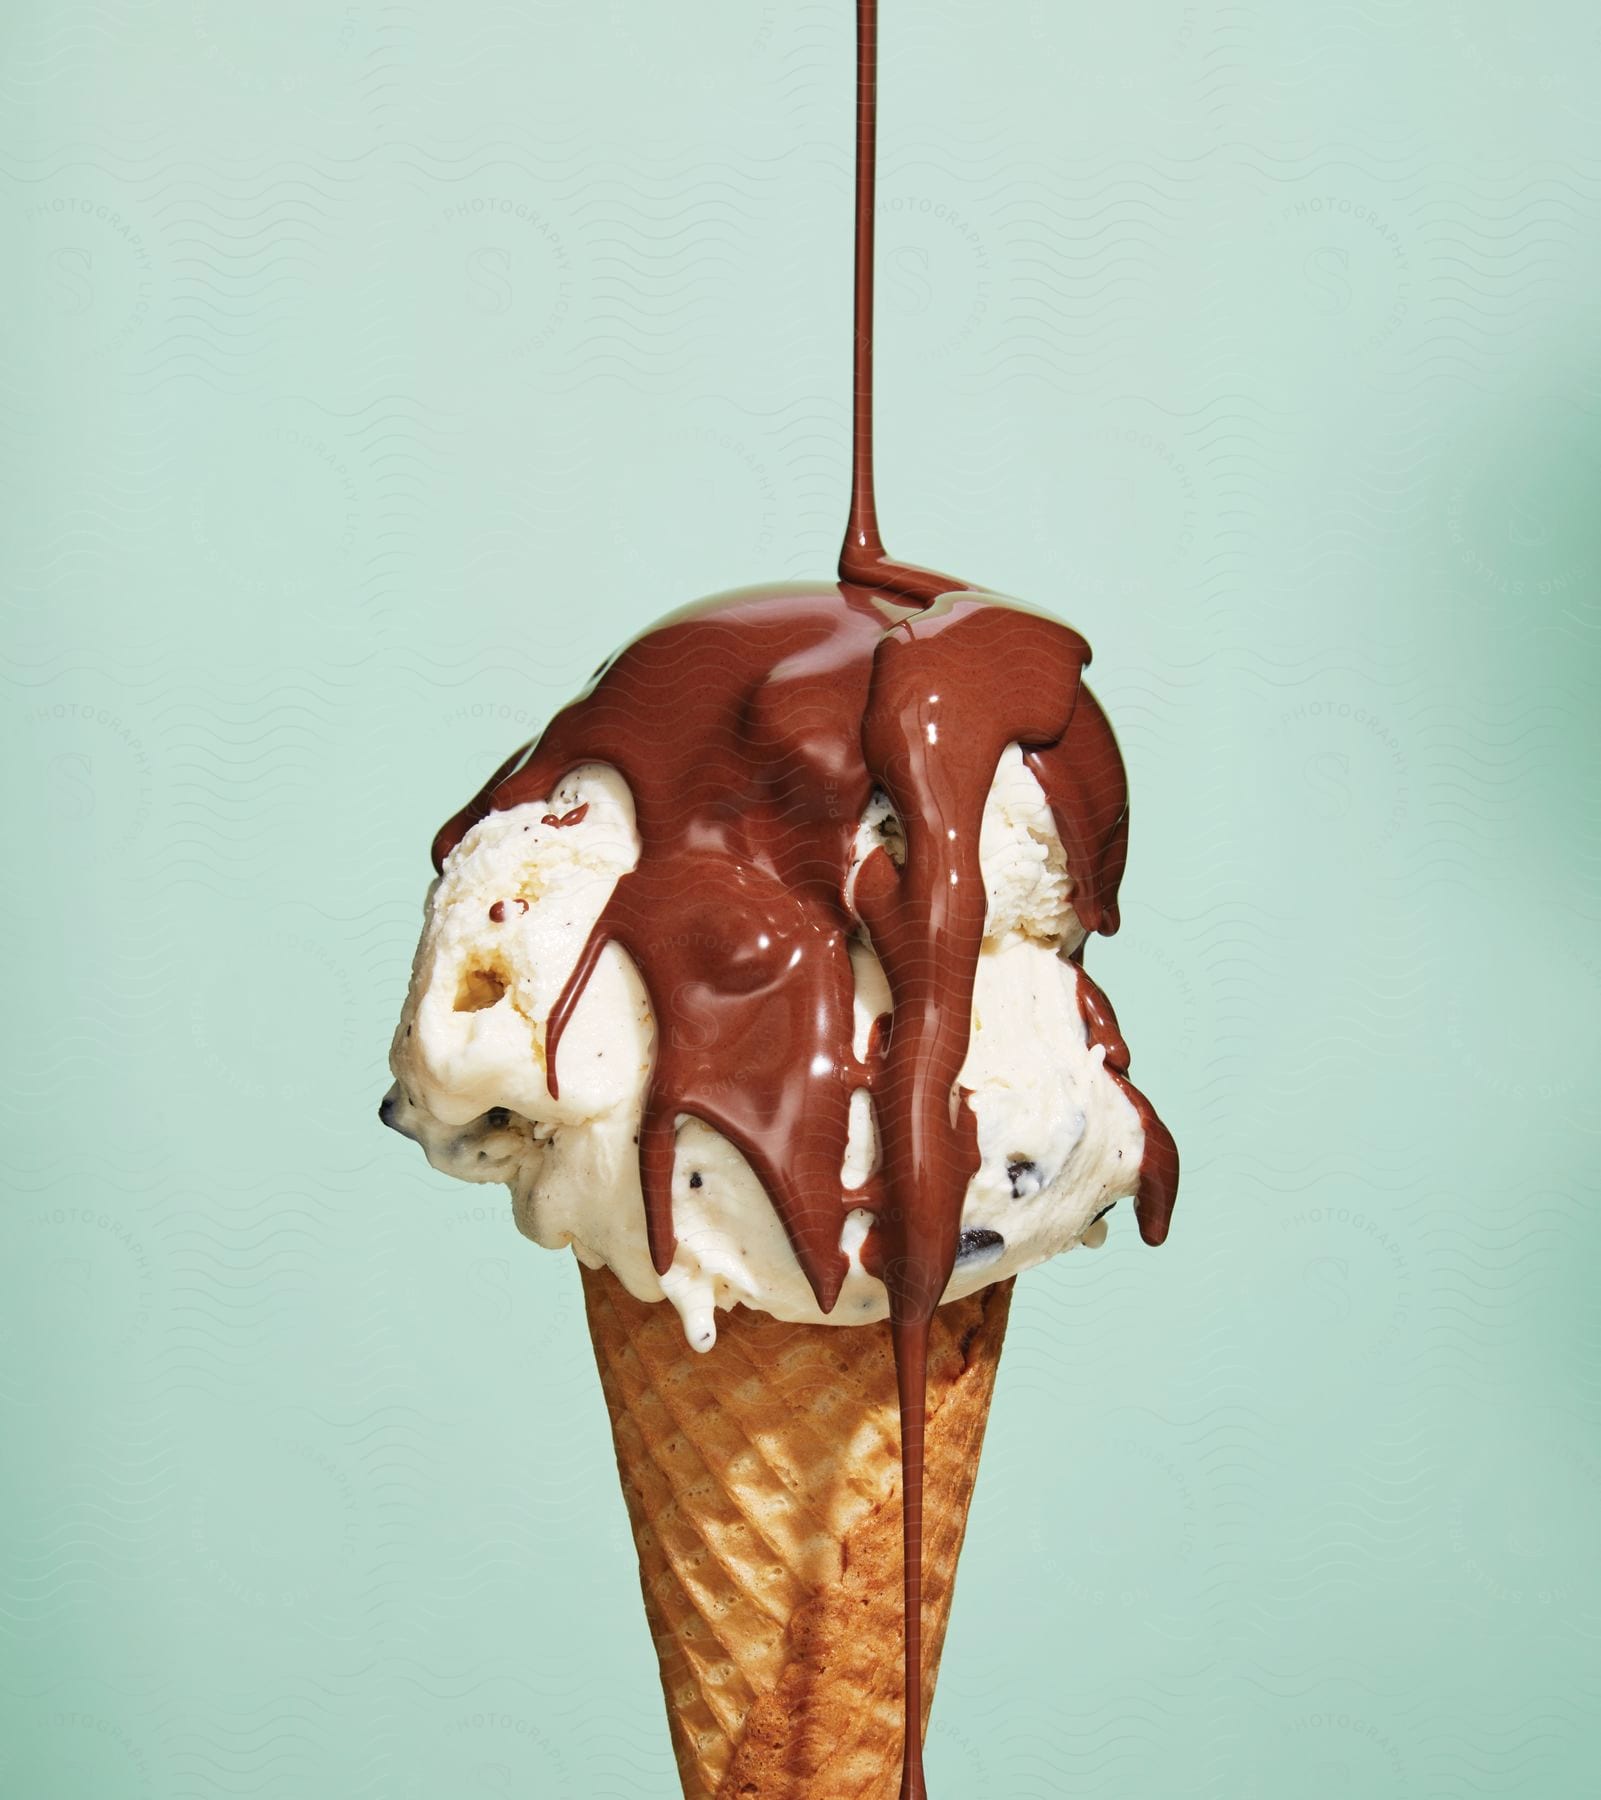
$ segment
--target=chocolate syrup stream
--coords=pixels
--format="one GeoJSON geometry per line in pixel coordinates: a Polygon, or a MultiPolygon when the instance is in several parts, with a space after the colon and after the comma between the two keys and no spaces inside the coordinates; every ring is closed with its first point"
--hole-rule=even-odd
{"type": "Polygon", "coordinates": [[[877,0],[857,0],[856,134],[852,458],[850,511],[840,566],[841,579],[865,580],[872,586],[868,568],[881,564],[885,555],[877,521],[873,456],[873,367],[877,90],[877,0]]]}
{"type": "Polygon", "coordinates": [[[900,1419],[903,1508],[904,1697],[903,1702],[903,1752],[900,1800],[927,1800],[922,1754],[922,1557],[927,1361],[931,1314],[916,1320],[898,1320],[892,1323],[900,1419]]]}
{"type": "MultiPolygon", "coordinates": [[[[888,1291],[902,1427],[905,1724],[901,1800],[926,1800],[921,1743],[923,1454],[929,1324],[954,1268],[966,1189],[979,1164],[975,1117],[958,1082],[970,1040],[974,981],[986,920],[979,843],[983,809],[1001,753],[1016,742],[1046,796],[1066,857],[1072,903],[1086,931],[1115,932],[1128,829],[1127,785],[1114,734],[1080,676],[1091,657],[1085,640],[1059,622],[886,553],[877,524],[873,476],[873,275],[877,84],[877,0],[859,0],[852,487],[838,583],[740,589],[675,613],[623,649],[434,839],[435,867],[486,814],[549,798],[584,763],[615,767],[632,793],[641,855],[616,884],[545,1024],[545,1076],[557,1096],[562,1034],[605,947],[616,942],[634,962],[650,999],[657,1032],[639,1131],[641,1189],[654,1268],[665,1274],[676,1252],[671,1187],[679,1118],[700,1118],[740,1149],[771,1199],[822,1311],[831,1311],[849,1267],[839,1245],[847,1213],[861,1207],[875,1216],[861,1259],[888,1291]],[[892,1012],[856,1057],[850,946],[864,928],[891,990],[892,1012]],[[846,897],[858,824],[875,788],[889,795],[905,834],[901,865],[879,846],[864,858],[846,897]],[[841,1185],[851,1094],[871,1092],[879,1166],[862,1188],[841,1185]]],[[[1138,1113],[1145,1135],[1136,1210],[1147,1242],[1165,1237],[1179,1170],[1173,1140],[1128,1076],[1128,1053],[1109,1003],[1079,967],[1079,1005],[1087,1036],[1138,1113]]],[[[583,807],[543,822],[578,823],[583,807]]]]}
{"type": "MultiPolygon", "coordinates": [[[[871,585],[928,602],[959,585],[933,572],[895,563],[887,556],[877,520],[873,447],[873,362],[878,56],[877,0],[857,0],[857,48],[852,475],[850,511],[839,563],[840,580],[871,585]]],[[[925,1800],[921,1739],[923,1442],[926,1406],[926,1359],[931,1316],[954,1256],[954,1233],[943,1277],[931,1297],[915,1293],[915,1279],[888,1280],[900,1413],[902,1454],[904,1611],[904,1725],[901,1800],[925,1800]]]]}
{"type": "Polygon", "coordinates": [[[878,78],[878,0],[857,0],[857,38],[853,393],[851,498],[847,531],[839,562],[840,579],[919,601],[928,601],[970,584],[889,557],[881,538],[876,511],[873,448],[873,409],[876,167],[878,78]]]}

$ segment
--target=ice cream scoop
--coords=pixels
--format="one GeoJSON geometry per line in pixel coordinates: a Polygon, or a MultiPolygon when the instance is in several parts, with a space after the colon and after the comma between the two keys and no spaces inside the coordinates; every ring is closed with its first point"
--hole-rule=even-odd
{"type": "MultiPolygon", "coordinates": [[[[887,1291],[861,1261],[873,1218],[866,1186],[879,1161],[869,1089],[855,1089],[837,1181],[844,1206],[839,1247],[850,1265],[831,1311],[820,1310],[769,1197],[745,1157],[721,1132],[687,1114],[676,1123],[671,1181],[674,1260],[659,1277],[650,1261],[636,1147],[661,1022],[627,954],[614,943],[599,956],[562,1036],[560,1099],[548,1091],[544,1024],[616,887],[639,863],[640,843],[629,787],[615,769],[591,763],[574,769],[549,795],[491,813],[466,834],[431,893],[412,983],[391,1050],[396,1082],[384,1104],[384,1121],[420,1142],[434,1167],[465,1180],[509,1185],[519,1228],[550,1249],[570,1244],[589,1267],[608,1266],[638,1300],[671,1299],[698,1349],[715,1342],[716,1309],[742,1304],[788,1322],[852,1324],[888,1316],[887,1291]]],[[[974,983],[971,1038],[958,1082],[975,1117],[980,1161],[968,1184],[947,1300],[1012,1275],[1074,1245],[1103,1239],[1105,1212],[1138,1187],[1145,1129],[1084,1021],[1085,972],[1072,958],[1085,934],[1073,906],[1065,852],[1043,789],[1015,743],[1004,750],[986,796],[978,843],[986,917],[974,983]]],[[[865,1062],[875,1032],[893,1031],[893,997],[859,919],[846,945],[852,981],[851,1055],[865,1062]]],[[[863,863],[877,851],[904,858],[905,828],[883,790],[875,790],[853,836],[844,886],[848,902],[863,863]]]]}
{"type": "Polygon", "coordinates": [[[639,1299],[671,1296],[698,1346],[715,1340],[714,1307],[742,1301],[783,1319],[861,1321],[892,1312],[895,1290],[921,1309],[1075,1244],[1110,1205],[1133,1193],[1148,1238],[1164,1234],[1174,1172],[1171,1141],[1133,1088],[1110,1009],[1078,962],[1087,926],[1114,926],[1127,820],[1121,761],[1105,719],[1078,677],[1088,649],[1067,627],[989,595],[965,592],[924,608],[850,585],[741,590],[679,613],[631,644],[439,836],[441,870],[393,1054],[396,1083],[385,1114],[451,1173],[510,1183],[525,1231],[613,1269],[639,1299]]]}

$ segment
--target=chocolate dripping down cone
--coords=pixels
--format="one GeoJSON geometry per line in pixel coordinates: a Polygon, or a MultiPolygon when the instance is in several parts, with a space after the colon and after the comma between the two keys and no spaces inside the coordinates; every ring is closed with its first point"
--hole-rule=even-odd
{"type": "MultiPolygon", "coordinates": [[[[896,1800],[902,1749],[902,1559],[897,1388],[888,1322],[850,1326],[787,1324],[741,1306],[719,1315],[719,1341],[707,1354],[690,1349],[672,1306],[638,1302],[609,1271],[582,1270],[588,1321],[609,1413],[683,1790],[687,1800],[896,1800]]],[[[1010,1279],[936,1310],[929,1344],[924,1517],[924,1732],[1011,1299],[1010,1279]]]]}

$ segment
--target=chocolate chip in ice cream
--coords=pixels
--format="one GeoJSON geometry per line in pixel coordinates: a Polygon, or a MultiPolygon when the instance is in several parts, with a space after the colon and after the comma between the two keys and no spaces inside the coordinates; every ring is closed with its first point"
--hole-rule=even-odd
{"type": "Polygon", "coordinates": [[[978,1260],[999,1256],[1004,1249],[1004,1236],[997,1231],[987,1228],[966,1228],[961,1231],[958,1244],[957,1262],[970,1264],[978,1260]]]}
{"type": "Polygon", "coordinates": [[[1012,1197],[1020,1199],[1029,1198],[1039,1193],[1044,1184],[1038,1164],[1028,1158],[1009,1159],[1006,1166],[1012,1197]]]}

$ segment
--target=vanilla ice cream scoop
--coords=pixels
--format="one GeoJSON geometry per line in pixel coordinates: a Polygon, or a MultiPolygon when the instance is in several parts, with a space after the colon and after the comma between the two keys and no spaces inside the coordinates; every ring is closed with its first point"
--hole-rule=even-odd
{"type": "MultiPolygon", "coordinates": [[[[632,794],[615,768],[589,763],[573,770],[548,797],[488,813],[452,849],[428,897],[426,921],[390,1059],[395,1081],[381,1107],[384,1122],[420,1143],[435,1168],[464,1180],[507,1184],[518,1228],[549,1249],[569,1245],[588,1266],[608,1266],[638,1299],[673,1302],[695,1347],[714,1344],[717,1309],[743,1304],[789,1322],[853,1324],[888,1316],[886,1286],[862,1262],[872,1211],[849,1200],[872,1177],[878,1153],[874,1105],[866,1087],[853,1093],[839,1182],[846,1275],[833,1307],[823,1312],[773,1204],[746,1157],[720,1132],[689,1114],[678,1115],[671,1178],[674,1254],[663,1275],[653,1265],[641,1190],[638,1137],[659,1022],[632,960],[616,942],[601,949],[561,1036],[559,1096],[547,1081],[545,1025],[619,879],[637,865],[641,851],[632,794]]],[[[1104,1214],[1138,1188],[1146,1132],[1086,1018],[1086,978],[1072,955],[1084,940],[1063,845],[1044,792],[1015,743],[1002,752],[985,801],[978,843],[986,919],[973,987],[971,1033],[958,1087],[975,1117],[979,1164],[966,1193],[947,1300],[1105,1236],[1104,1214]]],[[[865,1058],[873,1032],[894,1029],[890,988],[861,920],[848,948],[854,985],[854,1054],[865,1058]]],[[[906,829],[885,792],[875,789],[858,827],[845,894],[850,906],[858,870],[881,847],[897,865],[905,856],[906,829]]]]}

